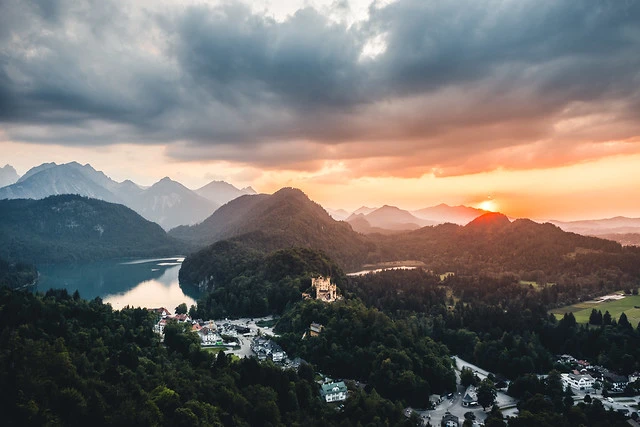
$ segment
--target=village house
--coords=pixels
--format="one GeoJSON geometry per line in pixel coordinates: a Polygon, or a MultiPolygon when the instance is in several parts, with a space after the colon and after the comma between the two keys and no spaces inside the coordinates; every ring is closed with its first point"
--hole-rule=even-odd
{"type": "Polygon", "coordinates": [[[265,338],[261,337],[256,337],[252,342],[251,346],[251,350],[255,353],[259,360],[265,360],[270,359],[274,362],[283,362],[287,357],[287,355],[281,347],[275,342],[265,338]]]}
{"type": "Polygon", "coordinates": [[[167,319],[165,318],[161,318],[155,326],[154,324],[154,332],[160,335],[164,335],[164,329],[166,325],[167,321],[167,319]]]}
{"type": "Polygon", "coordinates": [[[166,308],[162,307],[158,308],[156,308],[150,309],[148,310],[164,318],[170,316],[171,314],[166,308]]]}
{"type": "Polygon", "coordinates": [[[206,326],[200,328],[197,332],[201,340],[201,345],[206,346],[214,346],[214,345],[218,346],[223,345],[223,341],[221,336],[218,333],[206,326]]]}
{"type": "Polygon", "coordinates": [[[613,391],[622,391],[627,386],[628,382],[628,377],[620,375],[608,371],[603,373],[603,378],[605,382],[611,384],[613,391]]]}
{"type": "Polygon", "coordinates": [[[191,317],[187,314],[177,314],[175,315],[170,317],[170,319],[172,319],[178,322],[184,323],[187,322],[191,322],[191,317]]]}
{"type": "Polygon", "coordinates": [[[458,417],[453,415],[449,412],[447,411],[444,415],[441,421],[441,427],[459,427],[459,419],[458,417]]]}
{"type": "Polygon", "coordinates": [[[462,400],[462,405],[466,407],[470,406],[474,406],[478,404],[476,389],[474,386],[470,385],[466,390],[462,400]]]}
{"type": "Polygon", "coordinates": [[[310,336],[313,337],[320,335],[323,329],[324,328],[322,324],[317,323],[313,322],[315,323],[311,323],[309,330],[310,336]]]}
{"type": "Polygon", "coordinates": [[[443,398],[438,394],[431,394],[429,397],[429,401],[431,406],[435,408],[435,407],[443,401],[443,398]]]}
{"type": "Polygon", "coordinates": [[[596,380],[591,375],[587,374],[581,374],[571,373],[566,376],[566,382],[572,389],[583,391],[592,389],[596,380]]]}
{"type": "Polygon", "coordinates": [[[321,385],[321,395],[327,403],[346,400],[347,396],[347,388],[344,382],[340,381],[340,382],[329,383],[321,385]]]}

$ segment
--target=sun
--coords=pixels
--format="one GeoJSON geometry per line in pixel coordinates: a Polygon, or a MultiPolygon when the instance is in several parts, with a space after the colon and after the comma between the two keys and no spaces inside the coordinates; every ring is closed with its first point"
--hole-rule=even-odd
{"type": "Polygon", "coordinates": [[[489,199],[482,202],[478,205],[478,208],[486,211],[495,212],[498,210],[497,203],[493,200],[489,199]]]}

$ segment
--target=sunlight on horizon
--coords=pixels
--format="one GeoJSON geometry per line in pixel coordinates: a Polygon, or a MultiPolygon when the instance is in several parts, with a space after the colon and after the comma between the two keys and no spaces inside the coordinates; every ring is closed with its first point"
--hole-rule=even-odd
{"type": "Polygon", "coordinates": [[[487,211],[493,212],[497,212],[498,211],[498,207],[496,202],[494,201],[496,200],[486,200],[478,204],[478,208],[487,211]]]}

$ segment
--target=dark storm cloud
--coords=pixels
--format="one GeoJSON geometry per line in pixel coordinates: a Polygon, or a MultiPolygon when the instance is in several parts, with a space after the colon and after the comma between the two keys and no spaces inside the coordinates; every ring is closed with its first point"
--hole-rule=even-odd
{"type": "MultiPolygon", "coordinates": [[[[592,145],[614,139],[630,139],[639,135],[640,63],[640,4],[636,1],[452,1],[400,0],[383,7],[371,4],[368,18],[348,27],[311,8],[301,9],[281,22],[254,12],[240,3],[206,6],[136,9],[129,2],[5,1],[0,4],[0,123],[11,139],[26,141],[78,144],[105,144],[118,142],[169,143],[168,154],[181,159],[217,158],[268,167],[319,164],[311,160],[349,160],[365,174],[376,174],[376,165],[388,165],[385,174],[460,173],[498,167],[530,167],[538,159],[544,167],[592,158],[604,151],[592,145]],[[374,38],[385,44],[375,56],[362,55],[374,38]],[[516,158],[527,147],[527,162],[516,158]]],[[[640,151],[637,142],[623,147],[620,152],[640,151]]]]}

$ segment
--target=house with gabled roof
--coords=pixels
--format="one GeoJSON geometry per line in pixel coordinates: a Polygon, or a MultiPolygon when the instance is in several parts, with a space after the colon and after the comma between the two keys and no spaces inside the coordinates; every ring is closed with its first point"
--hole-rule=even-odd
{"type": "Polygon", "coordinates": [[[342,401],[346,400],[348,391],[344,381],[335,382],[323,384],[321,387],[321,395],[327,403],[331,402],[342,401]]]}
{"type": "Polygon", "coordinates": [[[452,415],[450,412],[446,411],[441,421],[441,427],[459,427],[459,417],[452,415]]]}
{"type": "Polygon", "coordinates": [[[466,390],[464,395],[462,399],[462,405],[466,407],[470,406],[474,406],[478,404],[478,400],[477,396],[476,389],[474,386],[470,385],[466,390]]]}
{"type": "Polygon", "coordinates": [[[310,336],[313,337],[320,335],[324,327],[322,324],[316,323],[314,322],[310,324],[309,333],[310,331],[310,336]]]}

